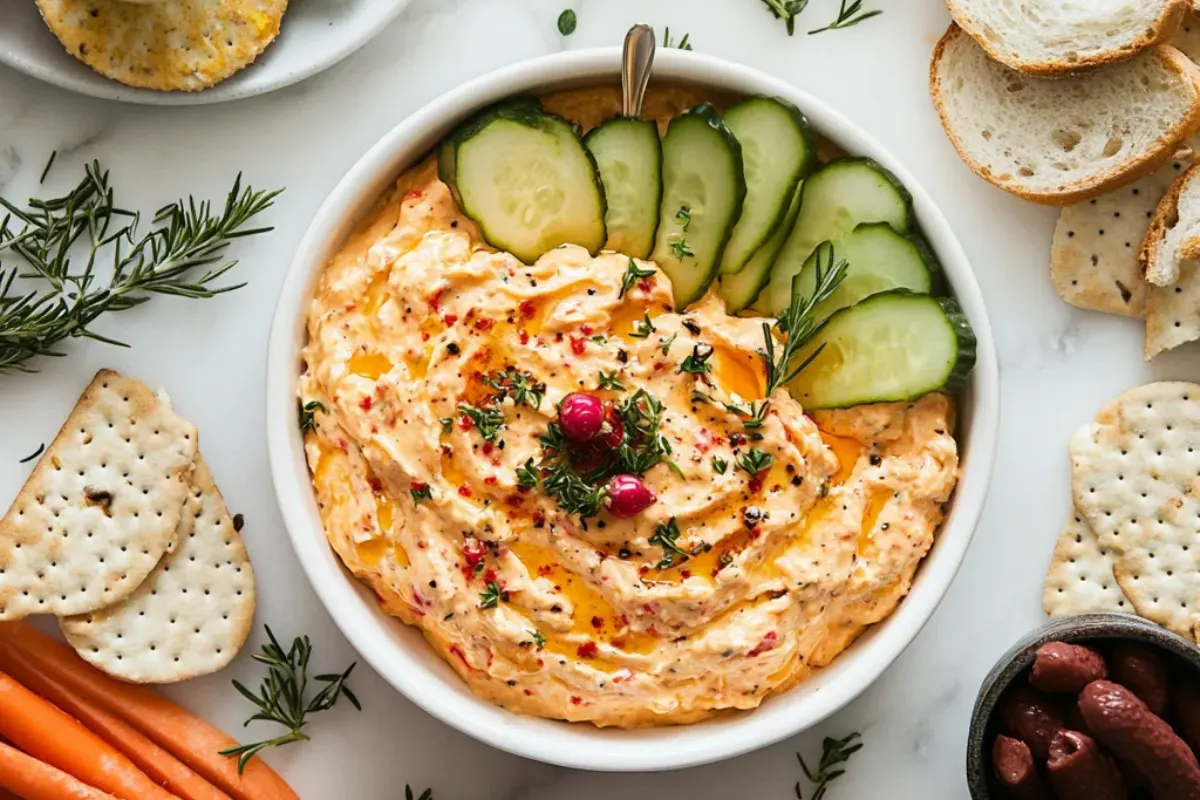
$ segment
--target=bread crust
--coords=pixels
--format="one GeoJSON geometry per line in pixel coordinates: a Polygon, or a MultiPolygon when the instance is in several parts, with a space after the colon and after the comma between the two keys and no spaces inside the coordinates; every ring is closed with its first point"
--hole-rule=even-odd
{"type": "Polygon", "coordinates": [[[976,174],[999,188],[1034,203],[1052,206],[1064,206],[1086,201],[1118,189],[1155,171],[1170,159],[1182,143],[1200,129],[1200,68],[1179,50],[1168,45],[1157,45],[1151,50],[1167,69],[1187,79],[1193,89],[1192,105],[1188,112],[1173,128],[1162,135],[1153,148],[1122,165],[1085,183],[1080,180],[1056,192],[1038,192],[998,180],[987,167],[975,160],[966,146],[953,130],[943,101],[939,79],[939,66],[947,48],[958,36],[969,36],[953,21],[936,46],[930,66],[930,87],[933,104],[948,138],[960,157],[976,174]]]}
{"type": "Polygon", "coordinates": [[[1132,58],[1146,48],[1167,43],[1177,32],[1194,8],[1191,0],[1168,0],[1160,16],[1144,34],[1126,47],[1093,55],[1074,61],[1023,61],[993,47],[982,34],[983,26],[963,10],[957,0],[946,0],[949,10],[956,23],[967,33],[973,37],[992,59],[1024,73],[1042,77],[1059,77],[1074,74],[1132,58]]]}

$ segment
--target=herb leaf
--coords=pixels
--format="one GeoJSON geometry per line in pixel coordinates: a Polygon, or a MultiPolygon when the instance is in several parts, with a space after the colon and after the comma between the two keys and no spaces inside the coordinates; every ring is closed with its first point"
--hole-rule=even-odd
{"type": "Polygon", "coordinates": [[[710,345],[704,344],[698,344],[693,347],[692,353],[679,366],[677,373],[689,373],[695,375],[709,374],[713,371],[710,361],[715,349],[710,345]]]}
{"type": "Polygon", "coordinates": [[[318,411],[324,413],[328,412],[326,408],[320,401],[310,401],[299,408],[299,426],[302,433],[316,430],[317,426],[315,419],[315,413],[318,411]]]}
{"type": "Polygon", "coordinates": [[[809,31],[809,35],[816,34],[827,31],[851,27],[883,13],[880,9],[866,11],[862,11],[863,0],[841,0],[838,16],[835,21],[824,27],[809,31]]]}
{"type": "Polygon", "coordinates": [[[630,289],[640,280],[655,275],[656,271],[653,267],[649,267],[643,268],[638,266],[637,262],[632,258],[630,258],[625,272],[623,276],[618,296],[618,298],[623,298],[630,289]]]}
{"type": "Polygon", "coordinates": [[[622,391],[627,388],[619,381],[618,372],[606,373],[599,370],[598,379],[598,389],[603,390],[622,391]]]}
{"type": "Polygon", "coordinates": [[[123,343],[93,331],[90,326],[106,312],[124,311],[148,301],[154,293],[201,299],[237,289],[245,284],[212,286],[238,262],[226,259],[225,251],[234,239],[266,232],[272,228],[247,228],[248,222],[271,206],[279,191],[260,192],[236,179],[224,205],[215,210],[209,201],[180,200],[157,211],[151,232],[138,235],[140,215],[115,206],[107,172],[94,162],[86,167],[84,179],[65,196],[47,200],[30,199],[24,209],[0,197],[0,204],[7,212],[0,222],[0,252],[7,251],[23,265],[0,271],[0,373],[36,371],[27,364],[37,356],[65,356],[59,345],[67,339],[84,337],[124,347],[123,343]],[[102,252],[112,249],[113,272],[106,285],[97,282],[94,267],[102,252]],[[83,264],[73,270],[68,251],[82,237],[90,250],[83,264]],[[14,286],[17,276],[42,279],[49,288],[24,291],[14,286]],[[16,220],[24,224],[19,232],[10,231],[9,222],[16,220]]]}
{"type": "Polygon", "coordinates": [[[568,36],[575,32],[577,24],[577,19],[576,12],[571,9],[566,9],[560,13],[557,22],[557,26],[558,30],[562,36],[568,36]]]}
{"type": "Polygon", "coordinates": [[[529,489],[536,488],[540,482],[540,474],[534,463],[532,457],[521,466],[516,469],[518,487],[522,489],[529,489]]]}
{"type": "Polygon", "coordinates": [[[809,0],[762,0],[775,17],[785,20],[788,36],[794,35],[795,25],[795,19],[807,6],[809,0]]]}
{"type": "Polygon", "coordinates": [[[235,746],[219,751],[220,755],[237,756],[239,776],[251,758],[263,749],[309,739],[303,728],[308,722],[307,715],[332,708],[343,695],[356,709],[361,710],[361,704],[346,683],[357,663],[352,663],[343,673],[316,675],[315,680],[325,685],[314,696],[306,701],[307,669],[311,653],[311,644],[307,636],[295,638],[286,652],[267,625],[266,630],[269,641],[260,652],[252,655],[254,660],[267,665],[268,673],[256,695],[237,680],[232,681],[235,689],[257,707],[258,711],[247,720],[246,724],[257,720],[273,722],[288,727],[288,732],[272,739],[235,746]]]}
{"type": "MultiPolygon", "coordinates": [[[[848,762],[851,756],[862,748],[861,733],[855,732],[842,739],[825,738],[823,742],[823,753],[815,771],[810,769],[801,755],[796,753],[807,781],[813,785],[814,791],[809,800],[822,800],[828,790],[829,784],[845,773],[844,765],[848,762]]],[[[799,780],[795,786],[796,797],[800,800],[805,800],[799,780]]]]}
{"type": "Polygon", "coordinates": [[[657,330],[653,324],[649,315],[646,311],[643,319],[635,323],[634,329],[629,335],[630,337],[643,339],[648,337],[657,330]]]}
{"type": "MultiPolygon", "coordinates": [[[[416,800],[433,800],[432,788],[426,788],[416,800]]],[[[413,792],[410,786],[406,784],[405,789],[405,800],[414,800],[413,792]]]]}
{"type": "Polygon", "coordinates": [[[525,405],[535,409],[539,407],[546,390],[545,384],[539,381],[530,373],[521,371],[512,366],[507,366],[505,370],[494,372],[483,377],[484,383],[498,391],[497,399],[511,397],[516,405],[525,405]]]}
{"type": "Polygon", "coordinates": [[[681,261],[685,258],[694,256],[694,253],[686,243],[686,235],[690,228],[691,220],[691,212],[689,207],[685,205],[679,208],[675,215],[675,219],[682,223],[682,231],[678,240],[672,242],[670,246],[673,254],[676,259],[681,261]]]}
{"type": "Polygon", "coordinates": [[[747,472],[752,476],[756,476],[763,471],[768,469],[775,463],[775,457],[771,454],[755,448],[753,448],[748,451],[736,459],[736,463],[737,467],[747,472]]]}
{"type": "Polygon", "coordinates": [[[712,456],[712,464],[714,471],[718,474],[724,475],[727,471],[728,465],[727,461],[716,456],[712,456]]]}
{"type": "Polygon", "coordinates": [[[776,389],[790,382],[817,357],[823,348],[819,348],[797,367],[790,368],[793,357],[819,330],[814,310],[837,291],[846,275],[847,262],[843,259],[835,261],[834,247],[827,241],[817,247],[815,265],[815,292],[808,298],[793,294],[789,308],[782,313],[774,324],[776,330],[786,335],[786,340],[777,357],[775,346],[775,337],[768,322],[763,323],[764,349],[758,351],[766,366],[766,397],[770,396],[776,389]]]}
{"type": "Polygon", "coordinates": [[[457,409],[468,418],[478,430],[485,442],[495,442],[504,424],[504,416],[500,410],[490,407],[478,407],[465,404],[460,404],[457,409]]]}
{"type": "Polygon", "coordinates": [[[486,586],[485,590],[481,595],[480,609],[488,609],[495,608],[502,601],[508,602],[509,596],[508,592],[501,589],[495,581],[490,581],[486,586]]]}
{"type": "Polygon", "coordinates": [[[663,46],[669,48],[673,47],[682,50],[691,51],[693,48],[689,40],[690,34],[684,34],[682,38],[676,44],[673,40],[669,27],[664,27],[663,46]]]}
{"type": "Polygon", "coordinates": [[[45,451],[45,444],[41,443],[36,451],[25,457],[18,462],[22,464],[32,461],[40,456],[45,451]]]}
{"type": "Polygon", "coordinates": [[[414,482],[410,491],[410,495],[414,503],[417,504],[423,500],[427,500],[432,498],[432,489],[430,485],[423,482],[414,482]]]}

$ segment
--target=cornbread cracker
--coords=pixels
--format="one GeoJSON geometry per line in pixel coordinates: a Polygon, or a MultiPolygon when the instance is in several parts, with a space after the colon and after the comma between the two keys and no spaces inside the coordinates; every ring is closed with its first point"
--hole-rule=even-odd
{"type": "Polygon", "coordinates": [[[1081,308],[1140,318],[1146,311],[1146,286],[1141,274],[1138,255],[1157,206],[1176,178],[1192,161],[1194,147],[1200,146],[1200,140],[1192,139],[1188,148],[1177,153],[1172,161],[1154,173],[1112,193],[1062,210],[1053,237],[1050,271],[1054,289],[1066,302],[1081,308]]]}
{"type": "Polygon", "coordinates": [[[87,614],[63,618],[59,624],[68,641],[83,658],[114,677],[137,683],[171,683],[211,673],[225,667],[243,645],[251,628],[255,604],[255,583],[249,557],[221,496],[201,458],[197,457],[189,496],[175,547],[127,600],[87,614]]]}
{"type": "Polygon", "coordinates": [[[18,619],[32,613],[79,614],[123,600],[138,587],[173,542],[188,491],[188,479],[196,453],[198,436],[195,428],[174,414],[166,401],[139,382],[104,369],[93,379],[0,523],[0,620],[18,619]]]}
{"type": "Polygon", "coordinates": [[[1126,392],[1103,409],[1094,422],[1081,428],[1071,439],[1070,450],[1073,467],[1073,491],[1076,507],[1096,531],[1100,546],[1114,553],[1114,576],[1139,615],[1191,638],[1200,608],[1200,384],[1165,382],[1149,384],[1126,392]]]}
{"type": "Polygon", "coordinates": [[[199,91],[222,81],[253,62],[277,36],[288,0],[176,0],[147,4],[110,0],[37,0],[41,13],[50,30],[59,38],[67,52],[106,77],[134,87],[165,91],[199,91]]]}
{"type": "Polygon", "coordinates": [[[1043,608],[1047,615],[1053,617],[1067,616],[1091,612],[1133,612],[1114,576],[1112,554],[1101,546],[1094,531],[1078,512],[1073,511],[1059,537],[1045,580],[1043,599],[1043,608]]]}

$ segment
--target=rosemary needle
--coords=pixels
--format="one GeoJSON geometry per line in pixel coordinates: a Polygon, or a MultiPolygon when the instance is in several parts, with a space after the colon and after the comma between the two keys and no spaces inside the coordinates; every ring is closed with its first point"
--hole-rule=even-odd
{"type": "Polygon", "coordinates": [[[127,310],[148,301],[154,293],[204,299],[245,285],[213,285],[238,262],[226,259],[225,250],[234,239],[266,232],[272,228],[247,228],[252,219],[270,207],[281,190],[263,193],[243,184],[239,174],[222,208],[190,198],[166,206],[155,213],[149,233],[138,234],[140,215],[116,206],[107,171],[92,161],[80,183],[64,196],[46,200],[31,199],[23,209],[0,197],[0,256],[19,263],[10,267],[0,260],[0,373],[35,371],[28,363],[38,356],[65,356],[60,346],[66,339],[83,337],[125,347],[123,343],[94,331],[91,326],[102,314],[127,310]],[[96,269],[99,257],[111,253],[112,271],[106,283],[99,281],[96,269]],[[78,243],[86,254],[81,265],[72,262],[70,254],[78,243]]]}

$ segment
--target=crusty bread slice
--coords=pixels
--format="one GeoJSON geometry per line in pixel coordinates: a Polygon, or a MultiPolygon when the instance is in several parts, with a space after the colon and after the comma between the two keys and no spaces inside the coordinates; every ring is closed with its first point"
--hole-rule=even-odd
{"type": "Polygon", "coordinates": [[[1157,206],[1141,248],[1139,256],[1143,277],[1153,285],[1165,287],[1173,285],[1179,280],[1181,260],[1194,259],[1200,251],[1200,167],[1192,166],[1177,178],[1157,206]]]}
{"type": "Polygon", "coordinates": [[[1065,205],[1087,200],[1127,184],[1157,169],[1193,133],[1200,129],[1200,68],[1173,47],[1158,45],[1132,59],[1075,77],[1050,79],[1028,76],[993,61],[975,40],[953,24],[936,47],[930,77],[933,100],[947,134],[961,157],[977,174],[1001,188],[1032,201],[1052,205],[1065,205]]]}
{"type": "Polygon", "coordinates": [[[1192,9],[1190,0],[947,0],[950,11],[959,26],[977,40],[991,57],[1012,68],[1031,74],[1051,77],[1128,59],[1147,47],[1167,42],[1175,33],[1192,9]]]}

